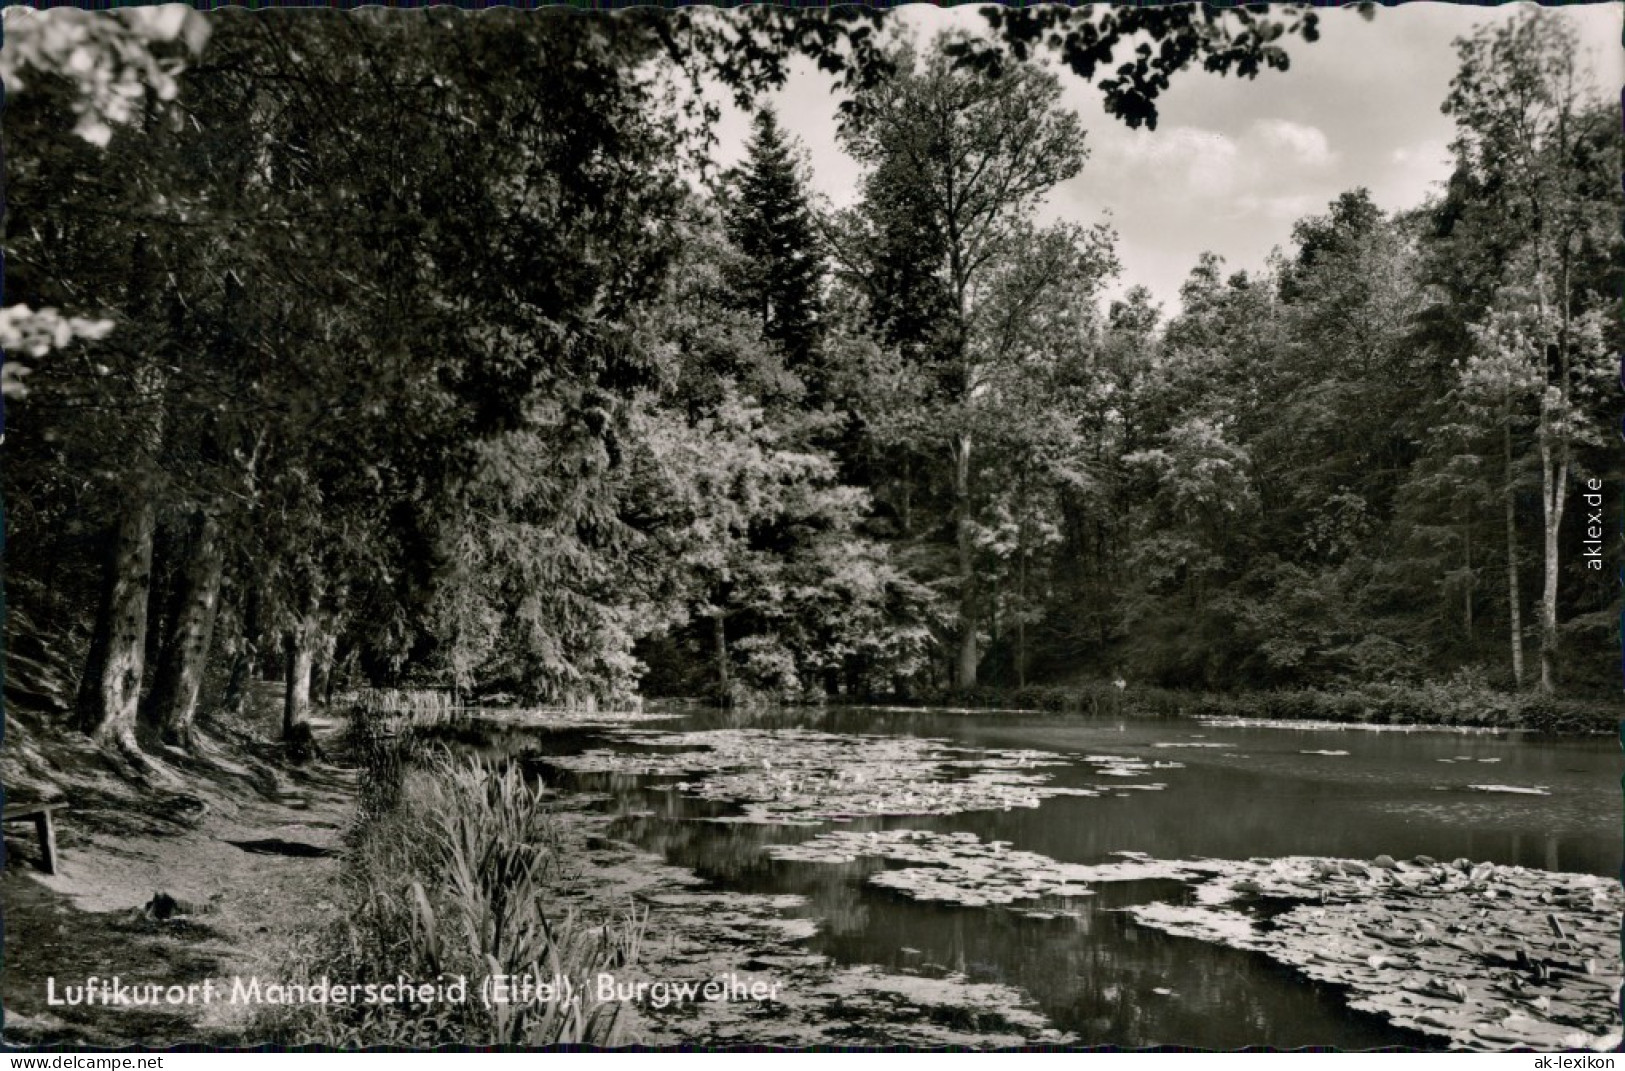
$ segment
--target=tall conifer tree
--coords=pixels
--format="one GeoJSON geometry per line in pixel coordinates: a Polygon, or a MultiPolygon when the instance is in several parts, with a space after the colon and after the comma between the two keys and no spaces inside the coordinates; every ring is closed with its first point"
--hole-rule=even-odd
{"type": "Polygon", "coordinates": [[[728,176],[724,216],[729,235],[744,257],[729,281],[740,308],[759,318],[763,336],[782,346],[789,364],[806,377],[819,337],[825,267],[808,199],[792,150],[771,109],[763,108],[756,116],[745,162],[728,176]]]}

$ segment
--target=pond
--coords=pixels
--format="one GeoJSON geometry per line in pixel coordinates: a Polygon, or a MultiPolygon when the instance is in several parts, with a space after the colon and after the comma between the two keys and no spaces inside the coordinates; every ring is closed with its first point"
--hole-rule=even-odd
{"type": "Polygon", "coordinates": [[[960,837],[928,842],[976,846],[981,876],[999,853],[1032,853],[1056,864],[1122,866],[1127,852],[1164,860],[1305,856],[1465,859],[1580,874],[1616,875],[1621,855],[1619,744],[1611,738],[1536,740],[1509,734],[1240,727],[1186,720],[831,708],[753,717],[708,709],[612,729],[510,730],[501,747],[535,753],[550,782],[608,795],[619,835],[732,892],[798,894],[819,928],[809,947],[836,960],[901,972],[948,971],[1020,988],[1060,1028],[1093,1045],[1214,1047],[1439,1047],[1439,1042],[1349,1008],[1341,987],[1318,984],[1262,955],[1143,927],[1120,908],[1154,901],[1185,902],[1190,890],[1165,875],[1090,883],[1090,895],[1057,897],[1016,889],[1017,902],[943,901],[940,893],[874,875],[909,866],[894,853],[821,849],[832,833],[913,830],[960,837]],[[732,747],[726,770],[694,771],[694,756],[732,747]],[[947,783],[928,793],[918,787],[931,763],[947,783]],[[824,771],[796,757],[810,748],[824,771]]]}

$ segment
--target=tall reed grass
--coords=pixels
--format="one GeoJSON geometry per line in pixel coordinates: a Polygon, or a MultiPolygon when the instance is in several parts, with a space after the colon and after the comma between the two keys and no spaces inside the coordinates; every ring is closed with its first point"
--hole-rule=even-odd
{"type": "Polygon", "coordinates": [[[630,913],[614,920],[586,920],[559,903],[558,887],[570,879],[561,829],[544,803],[542,788],[514,764],[493,764],[420,743],[412,734],[368,733],[364,717],[354,720],[350,735],[362,765],[362,795],[344,875],[345,916],[331,931],[312,938],[296,956],[294,982],[328,979],[335,984],[388,984],[400,978],[443,984],[465,978],[467,1001],[424,1004],[361,1004],[344,1007],[289,1007],[273,1018],[272,1029],[285,1041],[341,1047],[466,1045],[532,1047],[565,1044],[617,1045],[623,1041],[621,1005],[596,1001],[592,976],[633,964],[640,950],[646,917],[630,913]],[[555,985],[547,1000],[488,1004],[480,998],[485,978],[525,976],[555,985]]]}
{"type": "Polygon", "coordinates": [[[453,691],[438,689],[363,688],[345,696],[353,709],[364,708],[396,729],[434,724],[453,717],[464,709],[453,691]]]}

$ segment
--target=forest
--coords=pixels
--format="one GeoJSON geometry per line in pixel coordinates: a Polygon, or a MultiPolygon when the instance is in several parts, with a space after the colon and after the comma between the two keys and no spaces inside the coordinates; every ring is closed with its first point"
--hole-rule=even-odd
{"type": "Polygon", "coordinates": [[[1193,263],[1174,309],[1121,275],[1113,229],[1095,219],[1047,221],[1045,198],[1091,164],[1084,120],[1061,103],[1064,79],[1093,81],[1114,120],[1152,128],[1168,78],[1269,77],[1319,37],[1309,9],[991,9],[985,35],[899,36],[865,9],[616,14],[78,12],[7,21],[5,301],[7,714],[68,726],[123,752],[187,744],[199,719],[242,707],[255,681],[282,681],[283,736],[298,739],[315,705],[356,686],[447,689],[459,703],[606,707],[662,695],[745,703],[975,700],[1100,681],[1213,695],[1397,688],[1480,703],[1610,702],[1619,682],[1617,398],[1620,130],[1616,103],[1578,69],[1569,29],[1539,10],[1460,40],[1445,111],[1456,127],[1447,188],[1400,213],[1354,187],[1305,217],[1263,269],[1232,270],[1219,249],[1193,263]],[[833,209],[810,192],[811,160],[765,102],[795,56],[833,73],[841,148],[862,174],[853,204],[833,209]],[[754,117],[744,160],[719,168],[713,130],[723,98],[754,117]]]}

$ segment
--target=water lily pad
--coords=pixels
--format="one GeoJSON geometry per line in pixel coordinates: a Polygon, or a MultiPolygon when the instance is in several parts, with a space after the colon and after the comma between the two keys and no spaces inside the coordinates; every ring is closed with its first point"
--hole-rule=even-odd
{"type": "Polygon", "coordinates": [[[1225,864],[1219,860],[1163,861],[1132,853],[1120,862],[1088,865],[1062,863],[1041,854],[1012,849],[1006,842],[983,842],[973,834],[901,829],[863,833],[843,831],[825,833],[800,843],[768,846],[768,855],[776,860],[821,863],[844,863],[867,857],[914,865],[871,875],[868,882],[918,900],[970,907],[996,906],[1042,899],[1071,899],[1095,895],[1091,885],[1102,882],[1186,878],[1219,871],[1225,864]]]}
{"type": "Polygon", "coordinates": [[[1259,947],[1263,937],[1252,918],[1242,913],[1201,907],[1158,903],[1140,906],[1132,912],[1136,922],[1174,935],[1190,937],[1236,948],[1249,949],[1259,947]]]}
{"type": "Polygon", "coordinates": [[[471,721],[523,727],[527,729],[569,730],[623,726],[683,718],[681,711],[605,710],[592,711],[553,709],[497,708],[493,707],[470,710],[461,715],[471,721]]]}
{"type": "Polygon", "coordinates": [[[1453,733],[1461,735],[1499,734],[1505,731],[1494,727],[1472,726],[1448,726],[1433,724],[1381,724],[1369,722],[1342,722],[1323,720],[1289,720],[1219,716],[1203,716],[1198,719],[1205,725],[1217,728],[1239,728],[1244,729],[1263,728],[1306,732],[1355,731],[1389,733],[1453,733]]]}
{"type": "MultiPolygon", "coordinates": [[[[740,806],[740,813],[708,820],[756,824],[801,825],[886,815],[932,815],[1037,807],[1043,800],[1058,796],[1090,797],[1105,794],[1105,790],[1054,784],[1049,768],[1071,765],[1073,761],[1052,753],[1028,750],[986,750],[954,746],[945,741],[919,738],[833,734],[800,730],[727,729],[680,733],[620,732],[620,748],[597,749],[549,760],[573,772],[685,777],[673,787],[687,795],[740,806]]],[[[1152,768],[1132,757],[1103,755],[1081,759],[1102,775],[1133,779],[1152,768]]]]}
{"type": "Polygon", "coordinates": [[[1437,863],[1424,855],[1409,863],[1380,858],[1372,862],[1291,857],[1270,861],[1232,861],[1196,880],[1189,904],[1148,904],[1124,909],[1141,924],[1171,933],[1262,953],[1316,981],[1347,987],[1351,1007],[1383,1016],[1395,1024],[1445,1037],[1453,1048],[1558,1047],[1581,1036],[1593,1044],[1611,1031],[1612,1007],[1621,972],[1616,928],[1625,897],[1616,883],[1592,876],[1561,874],[1493,864],[1437,863]],[[1259,910],[1272,900],[1286,909],[1259,910]]]}

